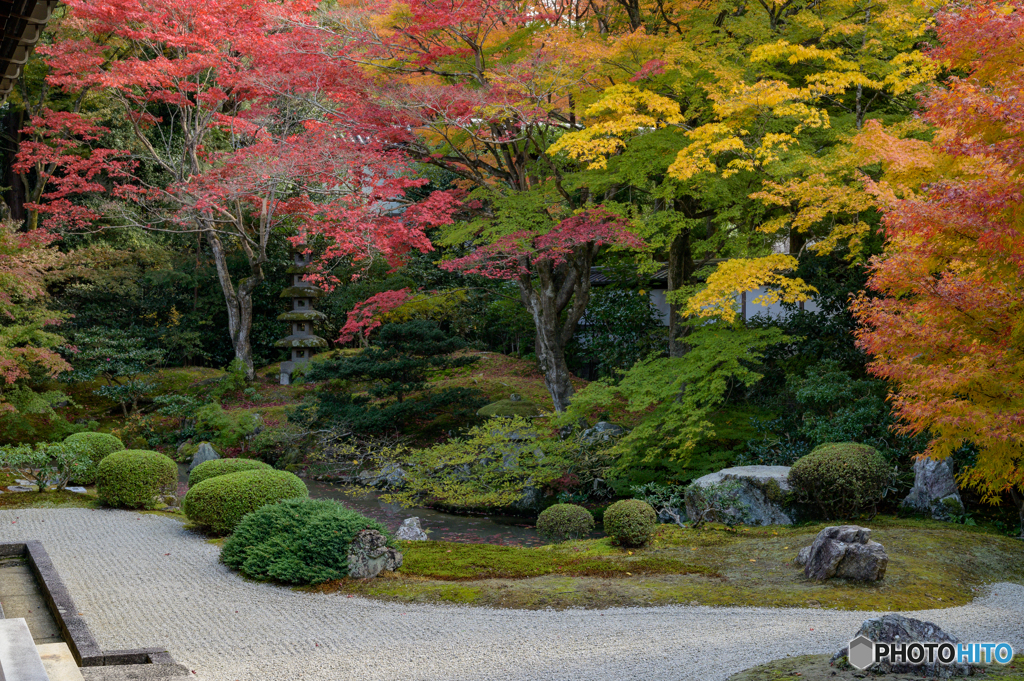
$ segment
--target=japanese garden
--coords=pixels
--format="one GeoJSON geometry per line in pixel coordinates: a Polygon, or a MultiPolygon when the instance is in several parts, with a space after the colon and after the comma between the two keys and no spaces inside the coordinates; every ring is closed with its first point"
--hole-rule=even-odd
{"type": "Polygon", "coordinates": [[[403,0],[18,0],[0,4],[0,193],[0,679],[11,681],[458,679],[613,679],[733,681],[1024,677],[1024,0],[403,0]]]}

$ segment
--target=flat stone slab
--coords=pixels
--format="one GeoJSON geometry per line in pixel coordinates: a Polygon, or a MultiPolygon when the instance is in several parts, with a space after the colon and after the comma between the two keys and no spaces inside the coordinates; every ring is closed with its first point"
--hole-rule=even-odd
{"type": "Polygon", "coordinates": [[[753,465],[727,468],[720,471],[705,475],[695,480],[694,484],[705,486],[745,478],[757,479],[766,482],[770,479],[776,480],[782,491],[789,491],[788,478],[790,467],[786,466],[767,466],[753,465]]]}
{"type": "Polygon", "coordinates": [[[83,677],[69,648],[65,642],[36,645],[37,650],[48,676],[49,681],[83,681],[83,677]]]}
{"type": "Polygon", "coordinates": [[[47,673],[25,620],[18,618],[0,620],[0,668],[5,678],[11,681],[49,681],[47,673]]]}

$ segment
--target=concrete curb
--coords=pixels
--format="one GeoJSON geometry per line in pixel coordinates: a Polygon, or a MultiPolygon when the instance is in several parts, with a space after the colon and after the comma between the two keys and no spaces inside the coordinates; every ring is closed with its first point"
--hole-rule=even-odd
{"type": "Polygon", "coordinates": [[[38,582],[40,589],[67,644],[79,667],[150,664],[175,664],[172,656],[163,648],[151,648],[102,651],[92,635],[85,621],[79,614],[74,602],[40,541],[27,541],[22,543],[0,543],[0,557],[26,557],[29,565],[38,582]]]}

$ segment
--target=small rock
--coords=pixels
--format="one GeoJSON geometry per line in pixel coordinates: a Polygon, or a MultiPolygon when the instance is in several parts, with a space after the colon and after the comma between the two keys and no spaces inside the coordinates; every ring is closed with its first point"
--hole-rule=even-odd
{"type": "MultiPolygon", "coordinates": [[[[935,624],[894,614],[887,614],[880,618],[866,620],[851,641],[858,643],[857,639],[863,637],[877,643],[951,643],[955,645],[960,642],[957,637],[945,632],[935,624]]],[[[946,665],[935,662],[915,665],[906,663],[878,662],[863,671],[875,674],[910,674],[923,677],[944,679],[972,675],[972,669],[969,664],[959,663],[946,665]]],[[[830,664],[834,664],[842,658],[848,658],[849,654],[848,646],[844,646],[831,659],[830,664]]]]}
{"type": "Polygon", "coordinates": [[[812,545],[801,549],[796,560],[805,567],[805,576],[810,579],[823,580],[835,577],[863,581],[880,581],[884,576],[888,561],[888,557],[882,545],[870,540],[870,530],[859,526],[846,525],[827,527],[820,531],[812,545]]]}
{"type": "Polygon", "coordinates": [[[216,460],[221,458],[209,442],[203,442],[198,445],[197,450],[188,469],[189,473],[198,465],[207,461],[216,460]]]}
{"type": "Polygon", "coordinates": [[[420,519],[417,517],[410,517],[403,521],[396,533],[396,539],[408,541],[426,541],[428,538],[426,534],[422,529],[420,525],[420,519]]]}
{"type": "Polygon", "coordinates": [[[930,513],[935,520],[950,520],[951,516],[963,514],[964,508],[948,459],[940,460],[921,458],[914,463],[915,481],[911,491],[901,504],[918,512],[930,513]]]}
{"type": "Polygon", "coordinates": [[[76,486],[66,486],[65,489],[66,491],[81,494],[87,493],[86,487],[76,486]]]}
{"type": "Polygon", "coordinates": [[[12,485],[7,487],[8,490],[12,492],[35,492],[38,488],[34,486],[18,485],[12,485]]]}
{"type": "Polygon", "coordinates": [[[374,578],[384,570],[396,571],[402,564],[403,559],[402,554],[386,545],[387,539],[377,530],[368,529],[360,531],[353,540],[349,548],[348,559],[348,573],[351,578],[374,578]]]}

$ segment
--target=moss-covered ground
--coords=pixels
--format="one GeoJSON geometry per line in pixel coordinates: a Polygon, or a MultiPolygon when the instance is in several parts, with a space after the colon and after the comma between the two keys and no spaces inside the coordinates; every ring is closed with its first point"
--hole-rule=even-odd
{"type": "Polygon", "coordinates": [[[435,542],[403,542],[405,563],[399,571],[374,580],[343,580],[316,587],[322,591],[338,591],[403,602],[445,601],[500,607],[529,608],[607,607],[632,605],[691,604],[727,606],[753,605],[775,607],[833,608],[851,610],[922,610],[967,604],[989,583],[1001,581],[1024,583],[1024,542],[972,528],[922,520],[876,518],[868,524],[891,557],[884,580],[870,585],[838,580],[817,582],[806,579],[794,559],[800,547],[809,545],[823,524],[790,528],[748,528],[732,531],[721,527],[693,530],[664,525],[648,547],[630,552],[612,545],[607,538],[534,548],[503,547],[435,542]]]}
{"type": "MultiPolygon", "coordinates": [[[[829,666],[830,655],[809,655],[779,659],[736,674],[730,677],[728,681],[852,681],[865,678],[880,681],[918,681],[922,677],[905,674],[869,674],[853,669],[839,669],[829,666]]],[[[983,665],[984,674],[981,678],[1003,681],[1024,681],[1024,657],[1017,655],[1009,665],[983,665]]]]}

